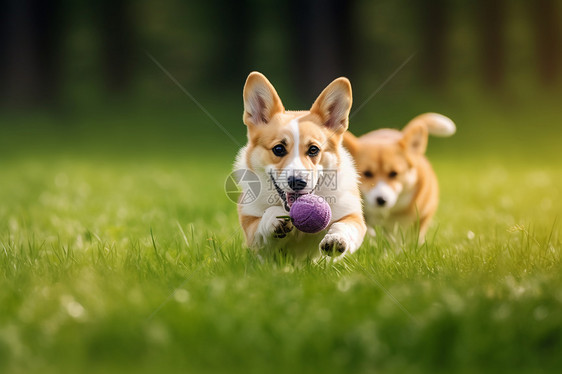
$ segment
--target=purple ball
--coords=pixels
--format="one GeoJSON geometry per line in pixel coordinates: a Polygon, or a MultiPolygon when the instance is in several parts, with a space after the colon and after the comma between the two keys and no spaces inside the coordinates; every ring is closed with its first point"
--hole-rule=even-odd
{"type": "Polygon", "coordinates": [[[292,204],[289,214],[292,220],[293,225],[299,230],[306,233],[316,233],[325,229],[331,220],[332,214],[329,204],[325,201],[323,197],[312,194],[306,194],[301,196],[292,204]]]}

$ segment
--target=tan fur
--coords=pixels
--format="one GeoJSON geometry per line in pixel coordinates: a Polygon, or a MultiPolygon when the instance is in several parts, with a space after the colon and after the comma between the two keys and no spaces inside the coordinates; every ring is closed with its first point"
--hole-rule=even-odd
{"type": "Polygon", "coordinates": [[[366,223],[371,227],[381,226],[391,230],[397,226],[407,227],[419,221],[419,238],[422,242],[438,206],[439,194],[438,181],[430,163],[424,155],[427,145],[428,133],[436,133],[443,137],[455,132],[455,125],[446,117],[432,113],[426,113],[415,118],[401,131],[390,129],[381,129],[370,132],[358,138],[349,132],[344,133],[343,143],[353,156],[360,176],[360,187],[365,204],[366,223]],[[384,197],[385,191],[391,196],[393,191],[397,196],[395,206],[380,206],[377,202],[377,197],[384,197]]]}
{"type": "Polygon", "coordinates": [[[244,231],[245,238],[247,243],[252,242],[258,226],[260,218],[255,216],[247,215],[242,214],[240,208],[240,204],[238,207],[239,221],[244,231]]]}

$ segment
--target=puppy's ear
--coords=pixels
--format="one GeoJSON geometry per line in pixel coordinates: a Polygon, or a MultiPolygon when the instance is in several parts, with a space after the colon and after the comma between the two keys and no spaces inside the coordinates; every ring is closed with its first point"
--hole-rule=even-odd
{"type": "Polygon", "coordinates": [[[427,126],[421,121],[414,119],[402,130],[403,136],[399,144],[406,150],[415,154],[423,155],[426,150],[428,139],[428,133],[427,126]]]}
{"type": "Polygon", "coordinates": [[[359,150],[360,146],[359,141],[356,136],[354,136],[351,132],[347,131],[343,134],[343,146],[348,150],[351,155],[355,158],[359,150]]]}
{"type": "Polygon", "coordinates": [[[246,81],[243,92],[244,106],[244,113],[243,120],[246,125],[260,125],[269,123],[272,118],[276,113],[284,111],[284,108],[280,98],[272,85],[265,76],[258,72],[251,72],[246,81]]]}
{"type": "Polygon", "coordinates": [[[320,118],[324,126],[335,133],[340,134],[344,133],[348,127],[348,118],[352,103],[352,95],[351,84],[347,78],[342,77],[336,79],[325,88],[316,100],[310,110],[313,113],[317,114],[320,118]]]}

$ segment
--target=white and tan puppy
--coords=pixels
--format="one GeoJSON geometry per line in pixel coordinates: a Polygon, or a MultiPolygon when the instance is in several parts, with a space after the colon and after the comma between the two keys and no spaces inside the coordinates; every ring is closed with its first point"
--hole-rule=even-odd
{"type": "MultiPolygon", "coordinates": [[[[358,249],[362,242],[366,231],[356,173],[351,156],[342,146],[342,137],[348,127],[348,117],[352,102],[351,85],[346,78],[337,78],[321,93],[309,111],[286,111],[275,89],[263,75],[253,71],[248,77],[243,91],[244,105],[243,121],[247,127],[248,143],[240,150],[235,163],[235,170],[250,170],[259,178],[261,189],[257,198],[244,202],[240,199],[238,206],[239,218],[248,246],[254,250],[289,253],[296,258],[314,258],[322,254],[335,255],[352,253],[358,249]],[[325,230],[315,234],[309,234],[298,231],[291,222],[279,217],[288,215],[287,210],[300,194],[312,193],[329,203],[332,213],[331,221],[325,230]]],[[[246,196],[249,187],[241,183],[242,196],[246,196]]]]}
{"type": "Polygon", "coordinates": [[[427,113],[414,117],[401,132],[394,129],[381,129],[370,132],[358,138],[348,132],[344,135],[344,145],[354,157],[360,177],[360,187],[364,201],[366,221],[370,232],[374,232],[374,227],[381,226],[388,230],[393,230],[397,227],[407,227],[419,222],[419,240],[423,243],[429,225],[438,205],[439,195],[438,181],[431,165],[425,156],[428,139],[428,134],[444,137],[453,135],[456,130],[455,124],[447,117],[434,113],[427,113]]]}

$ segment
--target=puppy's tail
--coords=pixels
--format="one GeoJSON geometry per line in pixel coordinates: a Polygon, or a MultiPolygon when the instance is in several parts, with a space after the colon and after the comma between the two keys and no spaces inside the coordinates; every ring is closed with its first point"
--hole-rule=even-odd
{"type": "Polygon", "coordinates": [[[426,127],[429,134],[434,136],[441,137],[448,137],[453,135],[456,131],[456,127],[453,121],[449,118],[443,115],[435,113],[424,113],[414,118],[410,123],[423,123],[426,127]]]}

